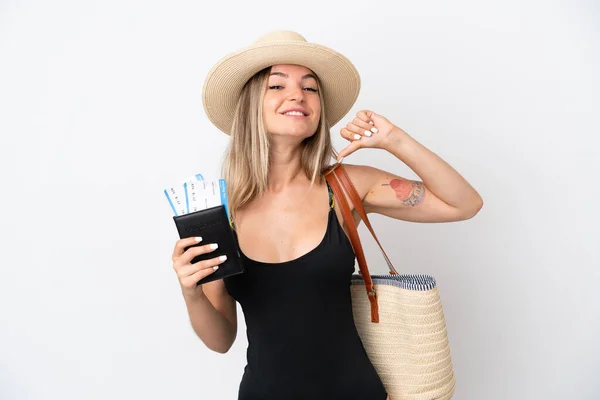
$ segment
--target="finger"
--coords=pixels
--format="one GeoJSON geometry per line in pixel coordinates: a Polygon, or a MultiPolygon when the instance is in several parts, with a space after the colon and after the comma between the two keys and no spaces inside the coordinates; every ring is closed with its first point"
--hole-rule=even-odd
{"type": "Polygon", "coordinates": [[[362,144],[360,140],[358,140],[351,143],[339,153],[338,154],[337,161],[339,162],[340,159],[346,157],[354,152],[360,148],[361,148],[362,144]]]}
{"type": "Polygon", "coordinates": [[[359,110],[361,111],[357,112],[357,118],[366,124],[367,124],[373,119],[371,117],[372,111],[368,110],[359,110]]]}
{"type": "Polygon", "coordinates": [[[359,140],[363,137],[359,134],[351,131],[346,128],[342,128],[340,132],[341,136],[346,139],[352,142],[358,140],[359,140]]]}
{"type": "Polygon", "coordinates": [[[183,255],[178,259],[180,265],[182,265],[190,263],[192,259],[199,255],[206,254],[214,251],[218,248],[218,244],[212,243],[213,244],[208,244],[201,246],[192,247],[185,251],[183,255]]]}
{"type": "Polygon", "coordinates": [[[367,135],[368,131],[364,131],[356,128],[352,131],[346,128],[342,128],[340,132],[342,137],[352,142],[355,141],[363,139],[364,137],[369,136],[370,136],[371,132],[367,135]]]}
{"type": "Polygon", "coordinates": [[[197,272],[187,277],[180,280],[182,287],[195,288],[193,287],[197,286],[197,282],[206,277],[212,274],[217,270],[209,267],[208,269],[204,269],[197,272]]]}
{"type": "Polygon", "coordinates": [[[184,278],[194,274],[202,270],[211,269],[215,270],[218,269],[219,265],[226,261],[227,257],[228,256],[223,255],[209,259],[200,261],[192,264],[188,263],[177,269],[177,276],[180,278],[184,278]]]}
{"type": "Polygon", "coordinates": [[[363,130],[367,130],[371,128],[371,124],[370,126],[367,121],[365,121],[358,117],[356,117],[352,122],[352,124],[356,126],[360,129],[363,130]]]}
{"type": "Polygon", "coordinates": [[[357,118],[362,121],[368,124],[370,126],[363,126],[366,130],[370,130],[374,133],[378,133],[378,129],[374,127],[373,115],[375,115],[374,111],[368,110],[362,110],[357,113],[357,118]]]}
{"type": "Polygon", "coordinates": [[[377,129],[357,118],[356,117],[353,121],[347,124],[346,129],[359,135],[364,136],[370,137],[374,133],[378,130],[377,129]]]}
{"type": "Polygon", "coordinates": [[[184,253],[185,249],[186,248],[194,244],[196,244],[203,240],[202,239],[201,237],[189,237],[191,238],[186,238],[180,239],[176,242],[172,256],[173,261],[184,253]]]}

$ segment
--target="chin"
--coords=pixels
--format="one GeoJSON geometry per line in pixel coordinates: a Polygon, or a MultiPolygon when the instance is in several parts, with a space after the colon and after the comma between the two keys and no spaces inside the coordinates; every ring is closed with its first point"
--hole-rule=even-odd
{"type": "Polygon", "coordinates": [[[316,133],[316,129],[311,131],[303,130],[277,129],[271,134],[275,135],[282,136],[296,137],[303,140],[303,139],[308,138],[312,136],[316,133]]]}

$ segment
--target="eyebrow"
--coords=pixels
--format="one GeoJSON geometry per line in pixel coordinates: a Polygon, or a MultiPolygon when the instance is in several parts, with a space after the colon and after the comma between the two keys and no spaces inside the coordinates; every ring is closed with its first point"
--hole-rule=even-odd
{"type": "MultiPolygon", "coordinates": [[[[290,76],[282,72],[273,72],[269,75],[271,76],[275,75],[280,76],[287,78],[290,76]]],[[[300,79],[302,80],[310,78],[317,80],[316,76],[312,74],[306,74],[300,79]]]]}

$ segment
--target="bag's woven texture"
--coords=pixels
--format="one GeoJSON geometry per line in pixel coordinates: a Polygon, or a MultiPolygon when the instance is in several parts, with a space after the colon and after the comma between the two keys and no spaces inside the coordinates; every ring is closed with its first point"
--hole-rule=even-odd
{"type": "Polygon", "coordinates": [[[432,277],[403,275],[372,275],[379,306],[379,323],[371,323],[371,306],[365,291],[364,282],[360,276],[354,275],[352,281],[351,290],[353,312],[356,326],[366,351],[389,395],[392,400],[417,400],[450,399],[454,392],[455,383],[444,316],[438,290],[432,277]]]}

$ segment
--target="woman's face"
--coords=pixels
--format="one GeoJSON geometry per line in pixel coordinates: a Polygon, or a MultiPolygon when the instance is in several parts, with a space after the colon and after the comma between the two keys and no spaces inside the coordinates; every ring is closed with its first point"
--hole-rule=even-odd
{"type": "Polygon", "coordinates": [[[267,132],[273,135],[280,135],[295,136],[302,139],[312,136],[316,131],[319,122],[321,107],[317,84],[314,74],[310,69],[299,65],[275,65],[271,68],[263,103],[263,119],[265,123],[267,132]],[[285,114],[290,110],[299,110],[301,114],[297,112],[291,114],[285,114]]]}

